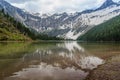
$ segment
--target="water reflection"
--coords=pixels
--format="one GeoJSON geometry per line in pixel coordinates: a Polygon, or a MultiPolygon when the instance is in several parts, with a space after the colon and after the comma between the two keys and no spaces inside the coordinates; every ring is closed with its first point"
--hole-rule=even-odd
{"type": "Polygon", "coordinates": [[[82,69],[87,69],[91,70],[95,68],[97,68],[97,66],[104,63],[105,62],[101,59],[97,57],[91,56],[87,56],[89,57],[82,57],[82,59],[80,59],[78,65],[79,63],[79,67],[80,65],[82,69]]]}
{"type": "Polygon", "coordinates": [[[31,52],[26,52],[16,63],[12,65],[12,68],[14,68],[14,71],[12,71],[12,75],[8,77],[9,76],[5,77],[4,76],[4,80],[82,80],[88,75],[89,71],[104,63],[104,59],[103,61],[102,59],[90,54],[90,53],[76,42],[67,42],[63,43],[57,43],[53,45],[53,44],[44,45],[44,48],[42,47],[43,45],[40,46],[39,42],[37,47],[32,45],[30,46],[34,48],[33,49],[31,52]],[[52,45],[54,46],[51,46],[52,45]]]}
{"type": "Polygon", "coordinates": [[[57,47],[50,48],[46,50],[47,49],[43,50],[37,49],[34,53],[30,55],[31,54],[27,54],[23,57],[24,63],[25,61],[30,62],[34,60],[35,61],[42,62],[55,66],[63,68],[69,67],[73,67],[77,69],[78,68],[90,70],[95,68],[99,65],[105,62],[101,59],[90,54],[82,47],[75,42],[70,43],[58,44],[57,43],[57,47]]]}
{"type": "Polygon", "coordinates": [[[32,65],[31,68],[27,68],[19,72],[13,74],[17,74],[8,78],[5,79],[7,80],[81,80],[85,78],[85,77],[88,73],[81,70],[76,70],[73,68],[68,67],[64,69],[63,69],[59,67],[54,67],[51,65],[49,65],[45,63],[40,63],[42,64],[35,66],[37,65],[32,65]]]}

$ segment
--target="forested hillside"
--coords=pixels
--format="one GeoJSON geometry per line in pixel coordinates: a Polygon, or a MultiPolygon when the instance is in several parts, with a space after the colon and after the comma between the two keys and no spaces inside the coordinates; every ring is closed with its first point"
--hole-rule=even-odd
{"type": "Polygon", "coordinates": [[[29,29],[25,28],[22,24],[16,21],[11,17],[7,14],[4,13],[4,10],[1,10],[0,13],[0,41],[8,41],[6,40],[13,41],[18,41],[27,40],[31,40],[28,36],[27,34],[29,34],[24,31],[28,31],[29,33],[29,29]]]}
{"type": "Polygon", "coordinates": [[[97,26],[96,26],[80,37],[79,36],[78,40],[89,41],[120,41],[120,15],[116,17],[111,19],[112,20],[109,20],[97,26]]]}

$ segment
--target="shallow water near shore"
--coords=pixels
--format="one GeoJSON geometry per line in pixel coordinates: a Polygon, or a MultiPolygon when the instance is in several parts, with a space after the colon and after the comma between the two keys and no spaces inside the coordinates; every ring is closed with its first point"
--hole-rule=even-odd
{"type": "Polygon", "coordinates": [[[20,43],[14,42],[0,43],[0,80],[83,80],[88,76],[91,71],[99,66],[99,65],[106,64],[106,60],[114,56],[120,55],[120,44],[118,43],[81,43],[74,41],[70,41],[72,42],[38,42],[30,43],[18,42],[20,43]]]}

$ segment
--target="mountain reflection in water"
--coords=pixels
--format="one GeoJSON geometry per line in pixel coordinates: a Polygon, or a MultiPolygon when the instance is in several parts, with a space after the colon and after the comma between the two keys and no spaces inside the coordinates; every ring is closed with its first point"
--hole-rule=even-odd
{"type": "Polygon", "coordinates": [[[20,66],[21,68],[20,70],[13,73],[13,75],[8,77],[4,78],[4,80],[81,80],[85,79],[85,78],[89,73],[89,71],[95,68],[99,65],[103,64],[104,62],[103,60],[88,53],[85,49],[75,42],[67,42],[63,43],[58,43],[51,47],[46,46],[47,48],[42,49],[39,47],[35,49],[35,51],[30,54],[24,54],[23,56],[17,64],[19,68],[20,66]],[[24,64],[24,68],[23,66],[24,64]]]}

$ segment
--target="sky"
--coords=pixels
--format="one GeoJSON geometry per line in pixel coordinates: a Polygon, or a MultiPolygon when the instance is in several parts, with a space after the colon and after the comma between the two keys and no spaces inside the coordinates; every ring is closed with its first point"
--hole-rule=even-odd
{"type": "MultiPolygon", "coordinates": [[[[12,4],[12,5],[22,9],[26,9],[25,10],[30,12],[33,13],[43,13],[41,14],[48,13],[60,13],[64,12],[71,13],[78,12],[88,9],[94,9],[98,7],[103,4],[103,2],[106,0],[5,0],[8,2],[12,4]]],[[[114,0],[112,1],[116,2],[120,1],[120,0],[114,0]]]]}

